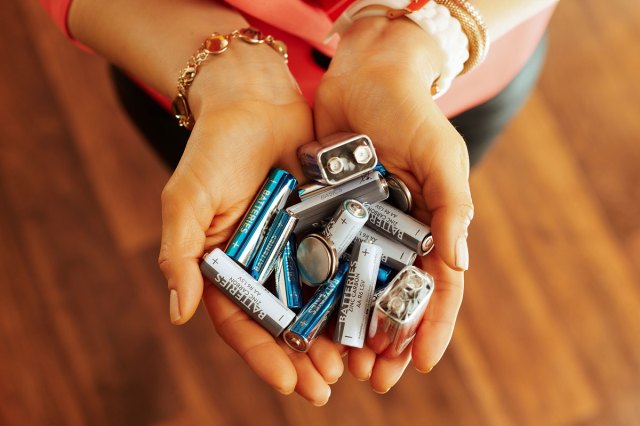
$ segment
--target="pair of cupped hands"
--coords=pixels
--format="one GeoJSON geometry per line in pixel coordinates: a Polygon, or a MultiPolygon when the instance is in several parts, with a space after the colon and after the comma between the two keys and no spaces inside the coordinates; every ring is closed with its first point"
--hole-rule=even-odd
{"type": "Polygon", "coordinates": [[[368,18],[356,22],[342,38],[337,51],[317,91],[313,110],[307,103],[280,56],[266,46],[252,46],[239,42],[203,67],[188,94],[196,122],[181,161],[162,193],[163,232],[159,262],[170,289],[170,314],[173,324],[183,324],[191,318],[202,298],[219,336],[242,357],[261,379],[283,394],[297,393],[315,405],[325,405],[331,394],[330,386],[343,375],[345,358],[350,371],[358,380],[368,381],[375,392],[384,393],[396,384],[411,360],[418,371],[427,373],[440,360],[450,340],[463,295],[464,271],[468,268],[467,229],[474,213],[468,184],[469,166],[465,143],[433,101],[429,88],[439,64],[431,42],[422,30],[409,21],[368,18]],[[333,342],[329,336],[318,337],[307,354],[295,352],[270,334],[212,285],[205,285],[199,267],[203,253],[227,242],[272,167],[284,168],[305,181],[295,153],[299,145],[341,130],[367,134],[373,141],[380,160],[390,172],[402,178],[414,196],[413,215],[431,226],[436,248],[417,264],[433,276],[437,286],[413,342],[396,358],[386,358],[367,348],[349,348],[333,342]]]}

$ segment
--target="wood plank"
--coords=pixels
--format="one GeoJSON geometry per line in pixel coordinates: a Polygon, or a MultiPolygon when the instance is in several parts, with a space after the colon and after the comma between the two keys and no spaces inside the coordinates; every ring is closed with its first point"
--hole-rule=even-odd
{"type": "Polygon", "coordinates": [[[99,56],[83,52],[71,44],[53,25],[36,0],[21,1],[29,27],[39,29],[30,35],[34,40],[34,49],[41,58],[46,77],[50,83],[58,100],[62,114],[68,122],[72,138],[81,156],[81,162],[100,203],[117,242],[124,252],[131,253],[157,243],[161,231],[160,192],[169,175],[168,171],[155,156],[130,123],[118,103],[108,73],[107,63],[99,56]]]}
{"type": "Polygon", "coordinates": [[[585,178],[593,192],[597,195],[614,230],[621,239],[640,228],[640,170],[637,166],[640,162],[640,101],[640,81],[637,77],[640,70],[640,58],[635,47],[640,41],[640,9],[636,1],[620,0],[605,3],[592,0],[578,2],[563,2],[559,7],[550,30],[551,38],[548,67],[540,82],[540,88],[556,119],[563,124],[559,126],[565,146],[571,147],[573,154],[585,172],[585,178]],[[577,22],[570,25],[562,23],[577,22]]]}
{"type": "MultiPolygon", "coordinates": [[[[600,203],[589,193],[589,184],[555,127],[556,122],[536,95],[529,103],[538,107],[528,109],[529,120],[539,123],[536,134],[527,131],[519,132],[511,141],[521,155],[503,157],[501,150],[496,150],[492,159],[496,164],[491,170],[490,186],[495,188],[509,207],[510,221],[521,241],[527,261],[535,267],[535,277],[557,322],[555,328],[563,328],[564,340],[570,339],[595,388],[620,388],[620,396],[640,390],[636,377],[640,376],[640,348],[637,343],[640,335],[640,325],[637,320],[640,296],[635,273],[619,246],[614,231],[608,227],[607,218],[600,212],[600,203]],[[552,157],[555,165],[552,169],[545,167],[552,157]]],[[[617,398],[606,398],[608,406],[617,404],[617,398]]],[[[612,390],[610,396],[619,394],[612,390]]]]}

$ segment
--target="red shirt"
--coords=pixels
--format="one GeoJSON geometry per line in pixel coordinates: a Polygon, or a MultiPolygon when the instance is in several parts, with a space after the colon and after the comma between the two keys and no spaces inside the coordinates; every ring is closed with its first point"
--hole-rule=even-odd
{"type": "MultiPolygon", "coordinates": [[[[334,19],[354,0],[319,0],[306,2],[299,0],[272,0],[266,1],[244,0],[227,0],[227,3],[241,11],[250,24],[286,43],[289,51],[289,66],[308,101],[312,103],[314,94],[324,70],[312,59],[311,50],[315,48],[331,57],[335,51],[338,41],[335,37],[330,44],[326,45],[321,42],[328,33],[334,19]]],[[[457,78],[448,92],[437,101],[444,113],[450,117],[486,101],[501,91],[517,74],[522,68],[535,49],[543,35],[554,8],[550,7],[525,21],[497,40],[493,40],[488,55],[483,63],[470,72],[457,78]]],[[[72,0],[40,0],[57,25],[73,40],[67,26],[67,15],[72,0]]],[[[160,103],[169,109],[170,101],[147,89],[160,103]]]]}

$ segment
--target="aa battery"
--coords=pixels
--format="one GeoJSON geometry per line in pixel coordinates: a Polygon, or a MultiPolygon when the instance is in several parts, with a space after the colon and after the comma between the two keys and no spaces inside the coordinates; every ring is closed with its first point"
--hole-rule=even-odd
{"type": "Polygon", "coordinates": [[[280,169],[273,169],[269,174],[266,180],[229,242],[225,250],[227,255],[245,267],[249,268],[258,248],[266,234],[269,223],[275,214],[284,207],[289,196],[297,184],[297,180],[289,173],[280,169]]]}
{"type": "Polygon", "coordinates": [[[277,261],[275,269],[275,288],[276,294],[281,302],[291,309],[297,310],[301,308],[303,303],[302,298],[302,292],[298,269],[295,258],[296,251],[295,240],[295,236],[292,234],[285,245],[281,255],[277,261]]]}
{"type": "Polygon", "coordinates": [[[303,309],[298,315],[295,320],[283,334],[284,341],[293,349],[300,352],[307,352],[315,339],[323,330],[330,319],[331,315],[338,306],[344,285],[344,280],[349,269],[349,263],[342,261],[335,276],[320,287],[318,289],[303,309]]]}
{"type": "Polygon", "coordinates": [[[399,355],[413,339],[426,309],[434,289],[434,282],[432,277],[425,272],[413,266],[408,266],[399,273],[376,301],[372,313],[367,340],[367,345],[378,354],[382,354],[388,357],[393,357],[399,355]]]}
{"type": "Polygon", "coordinates": [[[319,285],[333,276],[338,264],[338,259],[346,250],[353,241],[366,222],[368,217],[367,210],[363,204],[355,200],[346,200],[339,207],[323,230],[322,235],[312,234],[302,239],[299,245],[297,259],[300,272],[304,282],[313,286],[319,285]]]}
{"type": "Polygon", "coordinates": [[[371,305],[372,307],[380,296],[381,296],[397,274],[397,271],[381,264],[378,270],[378,275],[374,292],[372,299],[371,305]]]}
{"type": "Polygon", "coordinates": [[[298,234],[308,231],[324,221],[333,214],[343,201],[350,199],[354,199],[364,204],[372,204],[387,199],[389,194],[387,185],[385,180],[379,172],[371,172],[340,185],[327,187],[317,191],[312,195],[306,198],[301,202],[290,207],[289,208],[290,213],[296,216],[299,220],[295,230],[298,234]]]}
{"type": "MultiPolygon", "coordinates": [[[[378,273],[376,283],[376,288],[388,285],[395,276],[395,271],[387,266],[381,264],[378,269],[378,273]]],[[[383,255],[384,257],[384,250],[383,255]]]]}
{"type": "Polygon", "coordinates": [[[251,276],[220,249],[215,249],[205,257],[200,266],[202,272],[207,279],[251,317],[274,336],[278,336],[294,319],[295,313],[285,306],[264,287],[254,280],[251,276]]]}
{"type": "Polygon", "coordinates": [[[422,256],[427,254],[433,247],[433,238],[429,226],[423,224],[409,215],[390,205],[384,202],[380,202],[369,206],[369,220],[366,225],[386,237],[398,242],[415,251],[422,256]]]}
{"type": "MultiPolygon", "coordinates": [[[[378,273],[376,283],[376,291],[381,287],[386,287],[396,275],[397,271],[381,263],[378,269],[378,273]]],[[[356,242],[360,241],[365,242],[374,243],[379,246],[380,245],[372,240],[360,239],[356,239],[355,241],[345,253],[340,257],[340,261],[351,261],[351,252],[356,242]]],[[[383,250],[382,258],[384,258],[384,252],[383,250]]]]}
{"type": "Polygon", "coordinates": [[[356,242],[351,253],[350,267],[346,279],[334,335],[334,341],[348,346],[361,348],[364,344],[368,319],[371,306],[371,301],[376,283],[382,250],[378,245],[364,242],[356,242]]]}
{"type": "Polygon", "coordinates": [[[365,241],[372,242],[378,245],[382,248],[383,252],[381,263],[390,268],[397,271],[402,269],[406,266],[411,265],[414,263],[417,256],[417,253],[402,244],[383,235],[365,226],[359,232],[355,239],[361,241],[365,241]]]}
{"type": "Polygon", "coordinates": [[[329,222],[322,231],[322,236],[332,243],[339,257],[343,254],[354,240],[367,221],[368,217],[368,212],[364,205],[356,200],[345,200],[331,218],[329,222]]]}
{"type": "Polygon", "coordinates": [[[372,170],[377,171],[382,174],[385,179],[389,174],[389,173],[385,167],[380,163],[378,163],[374,168],[374,169],[372,170]]]}
{"type": "Polygon", "coordinates": [[[327,185],[323,185],[318,183],[313,182],[299,186],[297,192],[300,200],[304,200],[309,197],[315,195],[317,192],[327,188],[327,185]]]}
{"type": "Polygon", "coordinates": [[[284,248],[293,232],[298,219],[291,215],[285,210],[280,210],[277,214],[264,239],[256,255],[251,267],[251,276],[263,285],[275,268],[276,261],[281,255],[284,248]]]}
{"type": "Polygon", "coordinates": [[[339,133],[302,145],[298,150],[298,156],[304,173],[309,178],[326,185],[336,185],[371,171],[377,163],[377,157],[371,140],[365,135],[360,135],[349,133],[339,133]]]}

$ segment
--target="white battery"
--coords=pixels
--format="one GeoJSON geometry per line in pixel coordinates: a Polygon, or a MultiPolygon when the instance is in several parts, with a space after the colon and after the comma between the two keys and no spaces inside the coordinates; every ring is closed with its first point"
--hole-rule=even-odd
{"type": "Polygon", "coordinates": [[[375,244],[364,242],[356,242],[351,253],[350,268],[346,279],[334,335],[334,341],[352,347],[362,348],[366,337],[368,321],[382,253],[382,249],[375,244]]]}
{"type": "Polygon", "coordinates": [[[359,241],[367,241],[372,242],[381,247],[383,252],[381,262],[384,265],[394,270],[398,271],[402,269],[406,266],[413,265],[418,254],[404,245],[388,238],[367,227],[363,227],[358,234],[355,239],[359,241]]]}
{"type": "Polygon", "coordinates": [[[334,214],[322,232],[322,236],[326,238],[334,247],[338,258],[342,255],[357,236],[359,232],[364,226],[368,218],[368,214],[367,210],[363,204],[355,200],[346,200],[334,214]]]}
{"type": "Polygon", "coordinates": [[[206,278],[252,318],[274,336],[278,336],[295,318],[295,313],[282,304],[278,299],[252,277],[240,266],[220,249],[216,248],[206,256],[200,266],[201,271],[206,278]]]}

